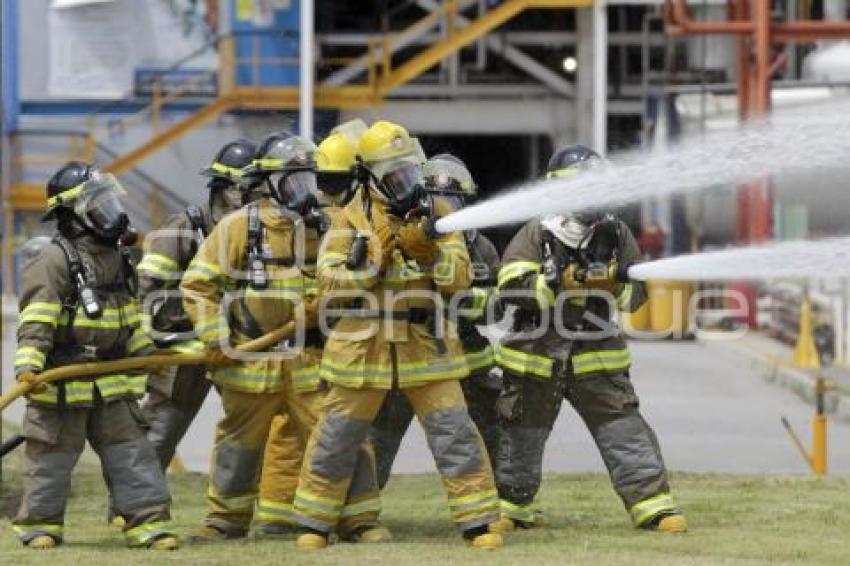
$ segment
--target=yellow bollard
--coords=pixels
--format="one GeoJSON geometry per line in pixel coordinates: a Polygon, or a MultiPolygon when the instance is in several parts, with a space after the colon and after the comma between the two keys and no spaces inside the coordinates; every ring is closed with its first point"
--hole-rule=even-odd
{"type": "Polygon", "coordinates": [[[816,380],[815,392],[816,396],[816,413],[813,420],[813,436],[811,466],[814,473],[821,476],[826,475],[827,471],[827,418],[825,414],[824,403],[824,398],[827,387],[826,380],[822,377],[818,377],[816,380]]]}
{"type": "Polygon", "coordinates": [[[803,368],[816,369],[821,367],[820,362],[813,335],[813,328],[811,300],[807,296],[802,301],[800,307],[800,315],[798,336],[793,358],[793,365],[798,368],[803,368]]]}

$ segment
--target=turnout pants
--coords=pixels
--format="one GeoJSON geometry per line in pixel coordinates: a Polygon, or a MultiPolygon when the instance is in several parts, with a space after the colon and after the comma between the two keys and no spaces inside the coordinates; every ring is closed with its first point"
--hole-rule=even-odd
{"type": "MultiPolygon", "coordinates": [[[[359,449],[367,439],[372,423],[389,391],[378,389],[352,389],[333,384],[325,399],[320,419],[309,440],[294,503],[295,520],[303,526],[326,533],[333,531],[339,521],[359,511],[360,501],[344,501],[346,491],[358,480],[354,472],[362,455],[359,449]]],[[[427,435],[429,445],[442,478],[454,522],[463,530],[484,526],[494,521],[498,515],[498,502],[491,469],[481,437],[469,416],[458,381],[448,380],[429,383],[403,390],[427,435]]]]}
{"type": "Polygon", "coordinates": [[[206,378],[206,366],[178,366],[171,377],[151,378],[148,384],[148,395],[142,407],[150,426],[147,435],[156,452],[163,470],[167,469],[175,454],[177,447],[200,410],[212,385],[206,378]]]}
{"type": "Polygon", "coordinates": [[[543,380],[506,373],[504,389],[497,403],[497,410],[502,423],[499,449],[496,455],[496,481],[499,493],[502,515],[513,519],[530,522],[535,519],[531,505],[540,487],[544,447],[559,412],[563,397],[567,399],[583,419],[595,442],[608,471],[614,488],[622,500],[636,526],[644,525],[663,515],[679,511],[669,491],[665,467],[656,435],[639,412],[639,401],[627,373],[607,376],[599,375],[576,377],[567,368],[556,373],[551,380],[543,380]]]}
{"type": "Polygon", "coordinates": [[[103,474],[116,512],[125,518],[124,536],[130,547],[143,547],[162,536],[170,534],[170,495],[154,449],[145,437],[141,414],[135,400],[117,399],[106,403],[99,400],[90,408],[67,407],[61,410],[56,407],[31,404],[27,406],[24,420],[23,433],[26,438],[24,492],[19,512],[13,523],[13,529],[25,544],[39,535],[48,535],[60,541],[63,537],[64,517],[72,473],[87,440],[100,458],[103,474]]]}
{"type": "MultiPolygon", "coordinates": [[[[375,452],[378,486],[383,490],[389,479],[392,467],[404,436],[415,415],[411,404],[401,390],[395,389],[388,393],[374,422],[370,434],[375,452]]],[[[494,408],[501,388],[501,381],[493,379],[489,373],[490,368],[485,368],[460,381],[469,413],[483,438],[491,465],[495,470],[494,454],[496,454],[499,435],[499,422],[494,408]]]]}
{"type": "MultiPolygon", "coordinates": [[[[292,524],[291,509],[307,438],[316,421],[316,409],[323,394],[319,392],[295,393],[288,378],[286,390],[274,393],[248,393],[226,388],[221,389],[224,416],[217,426],[207,498],[209,510],[205,524],[235,535],[244,535],[249,527],[257,504],[257,520],[266,523],[292,524]]],[[[353,489],[349,496],[363,502],[361,511],[350,516],[343,527],[351,529],[377,524],[380,502],[374,476],[372,452],[364,459],[359,492],[353,489]]]]}

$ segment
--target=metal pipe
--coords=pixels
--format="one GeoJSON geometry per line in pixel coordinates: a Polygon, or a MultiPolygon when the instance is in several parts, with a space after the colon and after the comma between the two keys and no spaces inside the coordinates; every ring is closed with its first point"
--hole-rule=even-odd
{"type": "Polygon", "coordinates": [[[299,131],[301,136],[308,139],[312,139],[313,135],[314,93],[315,72],[314,65],[315,12],[314,0],[300,0],[300,45],[299,49],[300,61],[299,115],[299,131]]]}
{"type": "Polygon", "coordinates": [[[593,14],[593,99],[592,103],[593,137],[593,148],[603,157],[607,151],[607,99],[608,93],[607,72],[608,68],[607,49],[608,18],[607,7],[607,0],[597,0],[590,9],[593,14]]]}

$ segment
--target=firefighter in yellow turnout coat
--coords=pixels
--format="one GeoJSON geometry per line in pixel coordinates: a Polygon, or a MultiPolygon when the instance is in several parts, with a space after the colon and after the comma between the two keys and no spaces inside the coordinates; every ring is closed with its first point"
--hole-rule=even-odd
{"type": "Polygon", "coordinates": [[[376,122],[360,139],[360,150],[377,182],[361,191],[335,219],[319,254],[319,279],[325,300],[344,304],[323,353],[321,375],[331,386],[322,406],[322,414],[308,444],[294,506],[296,520],[306,528],[297,543],[304,548],[321,548],[327,545],[327,536],[347,514],[344,499],[360,457],[357,448],[365,439],[388,391],[397,387],[406,393],[426,433],[449,499],[453,519],[473,546],[487,548],[501,546],[501,536],[487,533],[487,526],[497,518],[497,501],[491,469],[480,434],[467,413],[459,380],[469,374],[456,330],[439,316],[442,308],[434,299],[466,288],[471,284],[470,262],[462,234],[455,233],[432,239],[419,223],[401,221],[412,209],[417,185],[421,188],[421,178],[415,156],[415,143],[404,128],[387,122],[376,122]]]}
{"type": "MultiPolygon", "coordinates": [[[[130,232],[129,221],[118,197],[123,191],[112,176],[99,174],[91,165],[72,161],[61,168],[48,183],[48,210],[44,220],[58,219],[58,234],[23,270],[15,369],[18,380],[30,382],[38,371],[77,363],[99,361],[149,353],[154,347],[140,328],[138,306],[134,294],[134,270],[118,242],[130,232]]],[[[177,547],[177,539],[170,533],[169,514],[170,496],[153,447],[144,436],[144,421],[136,401],[145,393],[146,376],[142,372],[73,379],[35,389],[29,396],[22,430],[26,440],[24,495],[13,528],[24,544],[35,549],[52,548],[63,541],[64,517],[72,472],[87,440],[99,456],[115,511],[124,518],[124,535],[129,546],[171,550],[177,547]]]]}
{"type": "MultiPolygon", "coordinates": [[[[303,344],[313,341],[317,290],[314,267],[319,238],[316,229],[306,218],[315,192],[314,144],[295,136],[270,136],[259,150],[266,171],[277,170],[267,179],[272,198],[265,198],[223,219],[204,242],[181,283],[187,313],[193,319],[200,339],[213,348],[220,348],[229,341],[238,344],[272,331],[296,317],[304,321],[303,344]]],[[[276,455],[300,466],[303,446],[316,419],[315,410],[321,395],[315,357],[294,351],[261,353],[211,371],[211,378],[220,390],[225,415],[217,427],[208,494],[209,511],[205,527],[198,535],[199,540],[244,537],[250,525],[262,473],[266,482],[263,457],[273,420],[281,419],[272,431],[294,435],[301,442],[268,443],[284,449],[276,455]]],[[[373,527],[380,506],[373,471],[367,467],[355,496],[358,510],[347,520],[345,534],[373,527]]],[[[266,501],[266,507],[287,516],[296,483],[277,489],[265,488],[275,499],[266,501]]]]}

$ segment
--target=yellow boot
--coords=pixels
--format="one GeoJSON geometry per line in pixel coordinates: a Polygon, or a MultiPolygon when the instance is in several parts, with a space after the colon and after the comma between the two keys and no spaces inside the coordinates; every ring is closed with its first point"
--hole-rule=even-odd
{"type": "Polygon", "coordinates": [[[126,521],[123,516],[119,515],[117,515],[111,519],[110,524],[111,526],[119,528],[123,528],[126,524],[126,521]]]}
{"type": "Polygon", "coordinates": [[[688,527],[686,519],[683,514],[672,514],[661,518],[657,525],[656,530],[660,532],[669,533],[683,533],[687,531],[688,527]]]}
{"type": "Polygon", "coordinates": [[[503,515],[496,521],[489,525],[489,531],[492,533],[499,533],[501,534],[513,531],[520,528],[525,529],[544,527],[544,518],[542,513],[538,511],[534,511],[534,521],[524,521],[513,519],[503,515]]]}
{"type": "Polygon", "coordinates": [[[169,535],[158,538],[147,547],[152,550],[167,551],[171,551],[179,549],[179,543],[177,538],[169,535]]]}
{"type": "Polygon", "coordinates": [[[472,548],[484,550],[494,550],[503,547],[503,539],[500,533],[487,532],[489,533],[480,534],[467,540],[467,542],[472,548]]]}
{"type": "Polygon", "coordinates": [[[494,533],[501,534],[513,531],[516,529],[516,524],[514,520],[508,517],[502,516],[499,519],[489,525],[489,529],[490,533],[494,533]]]}
{"type": "Polygon", "coordinates": [[[314,532],[301,533],[296,540],[296,543],[299,548],[307,550],[320,550],[326,548],[328,544],[328,537],[320,533],[314,532]]]}
{"type": "Polygon", "coordinates": [[[352,542],[363,543],[382,543],[391,541],[393,537],[389,530],[386,527],[380,526],[366,528],[352,537],[352,542]]]}
{"type": "Polygon", "coordinates": [[[45,550],[55,548],[57,545],[57,541],[53,537],[46,535],[39,535],[30,540],[27,544],[28,547],[34,550],[45,550]]]}

